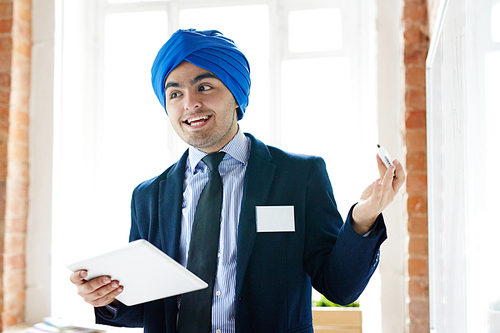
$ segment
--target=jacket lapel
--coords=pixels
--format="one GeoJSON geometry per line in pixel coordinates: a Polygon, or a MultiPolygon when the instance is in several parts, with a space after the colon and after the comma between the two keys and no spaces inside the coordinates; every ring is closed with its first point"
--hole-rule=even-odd
{"type": "Polygon", "coordinates": [[[273,182],[276,167],[272,162],[272,157],[264,144],[248,134],[246,134],[251,140],[251,151],[245,176],[244,189],[238,229],[237,264],[236,297],[239,295],[252,250],[256,235],[256,220],[255,207],[265,205],[273,182]]]}
{"type": "MultiPolygon", "coordinates": [[[[245,182],[238,231],[236,297],[240,292],[256,236],[255,206],[265,206],[273,181],[276,167],[272,162],[272,157],[266,145],[249,134],[245,134],[251,139],[251,151],[245,176],[245,182]]],[[[182,208],[182,198],[185,167],[188,154],[187,150],[179,161],[166,173],[165,179],[160,182],[158,200],[158,215],[161,237],[162,250],[174,259],[179,260],[179,243],[182,208]]]]}
{"type": "MultiPolygon", "coordinates": [[[[158,217],[160,233],[160,238],[162,250],[168,255],[179,262],[179,250],[183,193],[183,187],[185,168],[188,152],[186,151],[178,162],[166,171],[165,178],[159,183],[158,204],[158,217]]],[[[167,319],[164,321],[167,323],[166,332],[175,332],[175,327],[177,312],[177,297],[173,297],[165,298],[162,303],[159,299],[157,305],[158,306],[163,303],[164,310],[162,316],[167,319]]],[[[156,319],[163,320],[160,316],[156,319]]]]}
{"type": "Polygon", "coordinates": [[[185,166],[188,154],[186,151],[178,162],[172,166],[170,170],[166,174],[165,179],[160,182],[158,198],[158,218],[161,237],[160,236],[163,251],[176,260],[179,261],[179,243],[182,207],[182,199],[184,175],[185,171],[185,166]]]}

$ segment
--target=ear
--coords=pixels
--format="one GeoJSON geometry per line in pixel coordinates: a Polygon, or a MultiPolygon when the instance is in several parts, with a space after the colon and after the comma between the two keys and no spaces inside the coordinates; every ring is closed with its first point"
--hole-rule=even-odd
{"type": "Polygon", "coordinates": [[[241,119],[243,114],[240,108],[239,109],[239,105],[236,109],[236,113],[237,119],[241,119]]]}
{"type": "Polygon", "coordinates": [[[235,98],[233,97],[234,98],[235,106],[236,113],[239,115],[241,112],[240,107],[239,109],[239,105],[235,98]]]}

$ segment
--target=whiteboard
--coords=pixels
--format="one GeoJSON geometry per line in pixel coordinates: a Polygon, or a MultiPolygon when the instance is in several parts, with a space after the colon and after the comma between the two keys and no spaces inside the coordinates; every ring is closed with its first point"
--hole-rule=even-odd
{"type": "Polygon", "coordinates": [[[442,1],[438,27],[431,41],[431,45],[427,60],[427,116],[428,194],[429,244],[430,316],[431,331],[438,333],[445,332],[463,332],[467,326],[466,319],[466,266],[464,261],[466,216],[464,187],[466,153],[465,146],[465,125],[466,103],[464,66],[465,60],[464,1],[442,1]]]}
{"type": "Polygon", "coordinates": [[[429,250],[430,312],[431,331],[436,333],[449,332],[485,332],[500,328],[492,319],[491,303],[500,303],[500,267],[491,264],[491,255],[500,252],[498,237],[500,233],[496,209],[500,201],[498,169],[498,147],[500,136],[498,129],[500,106],[499,90],[500,82],[500,66],[487,66],[487,59],[495,56],[498,60],[500,47],[492,42],[492,8],[499,0],[457,0],[451,1],[445,0],[440,5],[438,26],[433,35],[427,61],[427,123],[429,250]],[[488,91],[495,96],[496,103],[488,103],[488,91]]]}

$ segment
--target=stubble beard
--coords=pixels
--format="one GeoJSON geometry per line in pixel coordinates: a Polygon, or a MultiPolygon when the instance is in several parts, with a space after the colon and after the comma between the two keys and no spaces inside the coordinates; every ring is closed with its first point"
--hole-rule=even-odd
{"type": "MultiPolygon", "coordinates": [[[[236,107],[233,108],[234,112],[231,117],[230,122],[227,122],[229,126],[223,126],[219,128],[216,126],[209,131],[205,131],[201,130],[193,133],[187,133],[183,132],[181,133],[177,133],[187,144],[202,151],[208,150],[212,147],[221,146],[217,148],[219,149],[223,148],[231,139],[237,133],[231,134],[236,121],[236,107]]],[[[218,122],[226,125],[226,119],[222,119],[222,122],[218,122]]],[[[213,119],[208,121],[214,121],[213,119]]]]}

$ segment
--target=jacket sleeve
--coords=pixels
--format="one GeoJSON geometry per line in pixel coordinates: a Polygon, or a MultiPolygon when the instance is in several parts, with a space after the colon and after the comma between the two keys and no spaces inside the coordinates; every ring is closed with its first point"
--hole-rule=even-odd
{"type": "Polygon", "coordinates": [[[96,323],[106,325],[118,327],[143,327],[143,304],[138,305],[129,307],[124,305],[120,303],[117,308],[110,309],[106,307],[95,308],[96,323]]]}
{"type": "Polygon", "coordinates": [[[304,257],[306,270],[310,276],[313,287],[333,302],[344,305],[351,303],[356,300],[365,288],[370,278],[378,265],[379,251],[380,246],[387,237],[383,217],[380,215],[368,235],[364,236],[357,234],[352,227],[352,207],[344,224],[338,211],[324,161],[320,158],[316,158],[309,173],[308,186],[306,197],[306,244],[304,257]]]}

